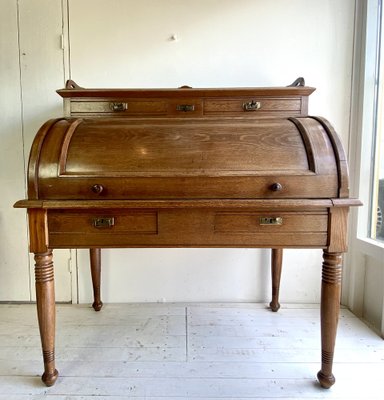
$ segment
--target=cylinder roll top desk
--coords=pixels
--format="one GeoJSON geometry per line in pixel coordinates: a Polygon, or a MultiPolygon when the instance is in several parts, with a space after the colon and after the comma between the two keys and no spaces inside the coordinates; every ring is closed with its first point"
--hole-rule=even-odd
{"type": "Polygon", "coordinates": [[[32,145],[28,169],[28,199],[18,201],[14,207],[27,208],[30,233],[30,250],[35,256],[36,300],[44,364],[43,382],[48,386],[54,385],[58,375],[55,365],[55,310],[53,248],[89,248],[95,299],[93,306],[97,311],[101,308],[100,291],[100,248],[196,247],[272,248],[273,295],[271,307],[276,312],[279,306],[277,299],[283,248],[323,248],[321,303],[321,369],[317,376],[321,385],[328,389],[334,382],[332,367],[340,299],[342,254],[347,248],[347,219],[349,207],[361,204],[357,200],[349,198],[347,161],[339,138],[328,121],[321,117],[307,116],[308,96],[315,90],[304,85],[304,80],[300,78],[288,87],[195,89],[186,86],[176,89],[83,89],[70,80],[58,93],[64,98],[67,117],[49,120],[39,130],[32,145]]]}

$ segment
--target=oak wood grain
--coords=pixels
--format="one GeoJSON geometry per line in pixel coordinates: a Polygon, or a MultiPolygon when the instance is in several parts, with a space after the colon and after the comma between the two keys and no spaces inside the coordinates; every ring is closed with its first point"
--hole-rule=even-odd
{"type": "Polygon", "coordinates": [[[130,247],[272,247],[272,294],[271,309],[277,312],[283,248],[320,248],[324,250],[321,309],[322,363],[318,378],[323,387],[328,388],[334,383],[332,368],[339,306],[341,277],[341,255],[347,248],[347,218],[349,207],[361,204],[358,200],[349,198],[347,161],[339,138],[329,122],[320,117],[307,117],[308,97],[315,89],[303,86],[279,88],[169,89],[83,89],[71,80],[59,93],[69,104],[73,117],[48,121],[38,132],[31,150],[28,180],[28,199],[17,202],[14,207],[28,209],[30,228],[30,251],[35,252],[37,303],[44,364],[43,382],[53,385],[58,375],[54,360],[55,313],[52,248],[89,248],[94,295],[93,308],[101,309],[101,248],[130,247]]]}

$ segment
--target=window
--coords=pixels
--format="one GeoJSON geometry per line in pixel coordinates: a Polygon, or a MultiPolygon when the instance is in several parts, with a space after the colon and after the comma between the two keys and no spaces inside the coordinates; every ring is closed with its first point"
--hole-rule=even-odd
{"type": "Polygon", "coordinates": [[[384,132],[384,68],[384,33],[382,3],[380,0],[378,10],[378,43],[377,50],[378,54],[377,59],[376,99],[374,112],[375,114],[373,128],[373,143],[372,159],[373,163],[372,170],[371,227],[370,225],[371,238],[377,240],[384,241],[384,132]]]}
{"type": "MultiPolygon", "coordinates": [[[[353,186],[354,195],[362,201],[363,205],[358,212],[357,225],[354,229],[361,246],[372,245],[384,249],[384,111],[384,16],[382,10],[383,0],[357,1],[354,70],[351,117],[352,129],[350,156],[352,162],[350,166],[355,168],[353,176],[355,180],[353,186]]],[[[372,251],[377,251],[381,254],[382,250],[372,249],[372,251]]]]}
{"type": "Polygon", "coordinates": [[[342,302],[384,337],[384,271],[383,193],[384,119],[384,22],[381,14],[381,7],[384,0],[356,0],[354,54],[351,105],[351,122],[349,155],[351,172],[351,195],[360,199],[364,205],[351,210],[349,251],[346,258],[343,281],[342,302]]]}

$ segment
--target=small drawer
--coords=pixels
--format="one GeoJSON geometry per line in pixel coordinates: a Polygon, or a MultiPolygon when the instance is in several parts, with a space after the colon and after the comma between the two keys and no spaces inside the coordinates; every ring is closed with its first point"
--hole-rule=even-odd
{"type": "Polygon", "coordinates": [[[84,212],[80,211],[50,211],[48,215],[48,226],[51,234],[65,233],[87,235],[107,233],[110,234],[157,234],[158,227],[157,218],[157,212],[153,211],[139,211],[102,210],[84,212]]]}
{"type": "Polygon", "coordinates": [[[150,116],[155,115],[166,115],[167,109],[167,105],[166,101],[160,100],[141,100],[119,99],[115,99],[108,101],[71,101],[71,115],[94,115],[99,114],[111,116],[125,116],[148,115],[150,116]]]}
{"type": "Polygon", "coordinates": [[[221,99],[207,99],[204,103],[204,115],[227,114],[237,114],[253,116],[267,112],[270,113],[289,113],[291,116],[293,111],[295,115],[301,113],[301,98],[286,99],[256,97],[254,98],[221,99]]]}
{"type": "Polygon", "coordinates": [[[261,213],[235,212],[237,213],[227,212],[224,212],[215,214],[214,229],[216,233],[243,233],[245,234],[266,232],[284,233],[315,232],[326,232],[328,218],[327,213],[304,213],[300,214],[287,212],[261,213]]]}

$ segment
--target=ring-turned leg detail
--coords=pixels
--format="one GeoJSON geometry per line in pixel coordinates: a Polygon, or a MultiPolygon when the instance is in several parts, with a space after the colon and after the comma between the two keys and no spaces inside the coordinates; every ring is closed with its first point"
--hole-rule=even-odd
{"type": "Polygon", "coordinates": [[[333,361],[337,327],[339,314],[340,303],[342,268],[342,260],[341,253],[329,253],[324,250],[323,259],[321,298],[321,329],[322,351],[322,362],[321,369],[317,376],[322,387],[329,389],[335,382],[335,378],[332,372],[333,361]]]}
{"type": "Polygon", "coordinates": [[[282,265],[282,261],[283,249],[272,249],[271,260],[271,265],[272,287],[272,300],[270,303],[270,307],[272,311],[276,312],[280,309],[279,297],[280,281],[281,277],[282,265]]]}
{"type": "Polygon", "coordinates": [[[58,372],[55,368],[55,303],[54,280],[54,272],[52,250],[45,253],[35,253],[35,264],[36,294],[37,309],[39,326],[42,346],[44,365],[44,373],[42,377],[43,382],[48,386],[52,386],[56,381],[58,376],[58,372]]]}
{"type": "Polygon", "coordinates": [[[43,358],[45,367],[45,371],[43,375],[42,374],[42,379],[46,386],[52,386],[56,382],[58,375],[58,371],[54,368],[55,360],[55,356],[54,351],[43,351],[43,358]],[[48,367],[53,363],[53,372],[51,372],[52,368],[48,367]],[[46,371],[48,370],[49,372],[46,371]]]}

